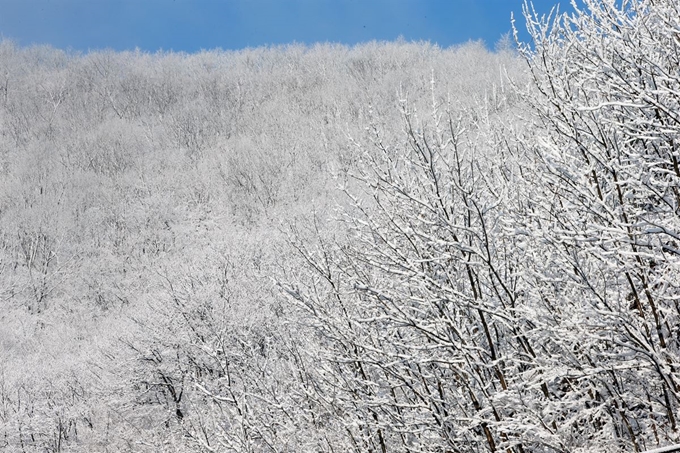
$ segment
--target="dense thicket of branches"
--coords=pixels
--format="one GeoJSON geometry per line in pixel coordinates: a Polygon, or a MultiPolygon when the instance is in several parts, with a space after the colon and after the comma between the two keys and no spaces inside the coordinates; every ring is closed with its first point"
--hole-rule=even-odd
{"type": "MultiPolygon", "coordinates": [[[[299,349],[310,346],[284,315],[285,303],[271,278],[297,262],[285,244],[282,225],[335,204],[336,179],[359,165],[358,154],[349,144],[349,136],[360,136],[370,117],[379,118],[387,133],[398,135],[400,116],[396,104],[399,87],[426,105],[433,76],[437,81],[436,95],[444,100],[448,93],[465,93],[457,102],[473,105],[502,85],[502,66],[519,73],[520,61],[510,54],[491,54],[478,44],[443,50],[427,44],[373,43],[351,48],[329,45],[199,53],[195,55],[98,52],[76,55],[41,47],[22,49],[7,41],[0,43],[0,334],[0,448],[21,451],[69,450],[74,451],[120,450],[181,451],[222,443],[239,450],[262,450],[261,439],[276,440],[279,449],[297,450],[299,442],[319,443],[309,408],[300,413],[299,349]],[[232,400],[210,399],[227,378],[232,400]]],[[[328,436],[345,436],[338,424],[328,436]]]]}
{"type": "Polygon", "coordinates": [[[674,0],[585,1],[583,11],[546,21],[526,13],[533,44],[491,53],[475,43],[445,50],[423,43],[373,43],[350,48],[326,44],[186,55],[100,52],[77,55],[42,47],[24,48],[0,41],[0,448],[10,451],[399,452],[547,452],[638,451],[680,441],[680,305],[680,163],[680,9],[674,0]]]}

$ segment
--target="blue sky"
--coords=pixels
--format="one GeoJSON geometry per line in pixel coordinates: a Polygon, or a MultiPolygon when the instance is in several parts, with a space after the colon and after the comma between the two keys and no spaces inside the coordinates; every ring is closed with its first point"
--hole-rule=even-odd
{"type": "MultiPolygon", "coordinates": [[[[373,40],[393,40],[400,36],[408,40],[427,40],[444,47],[482,38],[491,49],[503,33],[510,31],[510,15],[513,10],[522,30],[521,6],[524,0],[0,0],[0,37],[12,39],[19,45],[48,44],[59,48],[83,51],[107,48],[121,50],[138,48],[145,51],[169,50],[193,52],[203,49],[236,49],[266,45],[292,43],[337,42],[351,44],[373,40]]],[[[562,7],[568,7],[568,0],[535,0],[534,4],[537,12],[546,13],[559,1],[562,7]]]]}

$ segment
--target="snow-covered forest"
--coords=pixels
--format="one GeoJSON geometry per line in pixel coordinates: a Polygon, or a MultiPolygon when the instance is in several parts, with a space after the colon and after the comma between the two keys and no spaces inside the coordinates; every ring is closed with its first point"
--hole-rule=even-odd
{"type": "Polygon", "coordinates": [[[201,52],[196,54],[95,51],[83,54],[0,41],[0,450],[11,452],[494,452],[521,453],[640,452],[680,442],[680,4],[677,0],[584,0],[584,8],[569,16],[536,17],[529,11],[515,26],[530,28],[531,43],[502,40],[492,52],[479,42],[443,49],[427,43],[376,42],[350,47],[328,44],[201,52]]]}

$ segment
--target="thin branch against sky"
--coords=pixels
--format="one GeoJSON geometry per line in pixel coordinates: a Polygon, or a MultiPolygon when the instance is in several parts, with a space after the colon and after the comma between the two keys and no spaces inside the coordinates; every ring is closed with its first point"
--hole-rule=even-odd
{"type": "MultiPolygon", "coordinates": [[[[482,40],[491,48],[511,27],[511,12],[518,20],[519,29],[523,31],[521,12],[523,0],[0,0],[0,37],[11,39],[21,45],[46,44],[60,48],[83,51],[107,48],[121,50],[138,48],[145,51],[170,50],[190,52],[216,48],[231,49],[292,43],[334,42],[352,44],[374,40],[393,40],[401,37],[409,41],[429,41],[445,47],[473,40],[482,40]]],[[[534,4],[538,13],[547,13],[559,0],[535,0],[534,4]]],[[[561,8],[570,8],[568,0],[561,0],[561,8]]]]}

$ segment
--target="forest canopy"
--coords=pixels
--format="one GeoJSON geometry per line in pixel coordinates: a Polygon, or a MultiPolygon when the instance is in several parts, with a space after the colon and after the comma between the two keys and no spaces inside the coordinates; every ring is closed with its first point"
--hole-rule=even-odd
{"type": "Polygon", "coordinates": [[[524,15],[533,42],[501,45],[492,53],[479,42],[443,49],[429,43],[376,42],[350,47],[335,44],[299,45],[189,54],[98,51],[84,54],[0,42],[0,449],[24,452],[164,451],[171,452],[506,452],[510,453],[639,452],[680,442],[680,6],[675,0],[587,1],[573,14],[538,18],[528,7],[524,15]]]}

